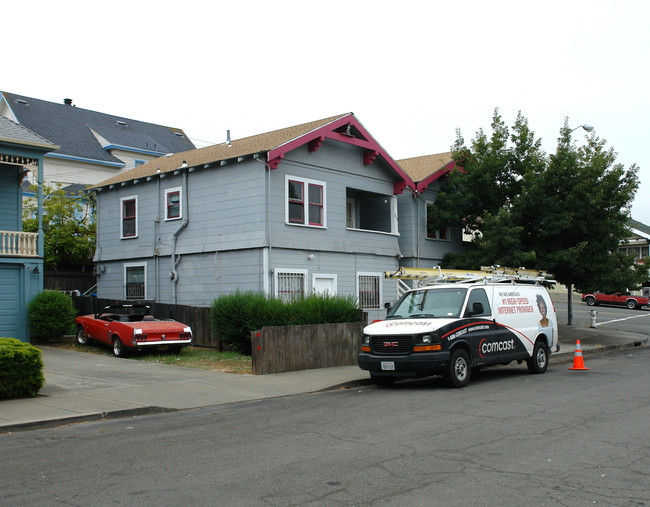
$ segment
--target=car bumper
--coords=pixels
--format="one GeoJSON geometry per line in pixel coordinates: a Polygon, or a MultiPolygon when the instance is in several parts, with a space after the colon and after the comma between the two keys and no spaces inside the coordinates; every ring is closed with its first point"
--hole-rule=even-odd
{"type": "Polygon", "coordinates": [[[190,340],[170,340],[152,341],[148,341],[134,342],[133,347],[142,348],[151,347],[170,346],[174,346],[183,345],[181,346],[190,345],[192,342],[191,338],[190,340]]]}
{"type": "Polygon", "coordinates": [[[360,368],[368,371],[374,375],[401,377],[412,377],[425,376],[444,373],[449,363],[450,354],[448,350],[439,352],[427,353],[417,353],[399,356],[382,356],[365,353],[358,354],[358,363],[360,368]],[[386,369],[386,363],[391,363],[395,370],[386,369]]]}

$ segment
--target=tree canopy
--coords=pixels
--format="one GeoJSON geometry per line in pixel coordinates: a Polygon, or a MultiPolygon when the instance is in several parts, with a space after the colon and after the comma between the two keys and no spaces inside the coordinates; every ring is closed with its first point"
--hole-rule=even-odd
{"type": "Polygon", "coordinates": [[[627,169],[617,162],[614,150],[606,147],[606,141],[591,133],[584,144],[578,145],[572,141],[572,132],[567,119],[560,131],[556,152],[547,157],[528,125],[528,120],[519,113],[513,126],[509,129],[495,108],[490,138],[480,129],[468,148],[459,130],[453,150],[453,158],[461,170],[455,170],[443,184],[436,199],[435,226],[461,226],[475,238],[466,253],[445,256],[444,265],[476,270],[480,265],[497,265],[545,270],[554,275],[557,281],[569,286],[574,284],[578,290],[612,292],[635,288],[648,279],[648,264],[634,265],[634,259],[618,251],[619,240],[628,236],[627,224],[633,199],[638,187],[638,167],[634,165],[627,169]]]}
{"type": "MultiPolygon", "coordinates": [[[[43,199],[44,262],[47,269],[59,269],[66,266],[82,266],[91,265],[95,249],[95,235],[96,227],[92,212],[93,204],[91,195],[71,194],[66,193],[60,186],[54,187],[43,185],[43,199]]],[[[35,198],[29,198],[23,205],[23,231],[28,232],[37,232],[38,228],[37,213],[37,203],[35,198]]],[[[32,190],[36,191],[36,187],[32,185],[32,190]]]]}

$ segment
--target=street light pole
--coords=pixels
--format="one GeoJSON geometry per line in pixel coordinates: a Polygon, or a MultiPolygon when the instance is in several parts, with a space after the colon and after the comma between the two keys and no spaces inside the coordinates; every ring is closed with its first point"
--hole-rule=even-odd
{"type": "MultiPolygon", "coordinates": [[[[567,306],[568,316],[567,321],[567,325],[571,326],[573,323],[572,300],[572,293],[573,291],[571,282],[567,286],[568,299],[567,306]]],[[[586,132],[590,132],[594,130],[594,126],[583,124],[571,130],[573,132],[581,128],[585,130],[586,132]]]]}

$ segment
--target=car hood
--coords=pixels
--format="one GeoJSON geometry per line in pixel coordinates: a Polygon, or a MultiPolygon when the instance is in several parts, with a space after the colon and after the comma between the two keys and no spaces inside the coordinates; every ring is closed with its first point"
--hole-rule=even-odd
{"type": "Polygon", "coordinates": [[[437,318],[427,318],[425,319],[400,319],[379,321],[369,325],[364,328],[364,333],[374,335],[416,334],[432,332],[459,319],[437,318]]]}

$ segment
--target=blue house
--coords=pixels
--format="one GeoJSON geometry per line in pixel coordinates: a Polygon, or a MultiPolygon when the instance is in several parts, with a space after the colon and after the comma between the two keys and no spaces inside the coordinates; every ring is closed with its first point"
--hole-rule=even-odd
{"type": "Polygon", "coordinates": [[[43,290],[43,255],[44,251],[42,221],[42,202],[43,158],[45,154],[57,149],[57,145],[6,118],[0,116],[0,337],[13,337],[25,342],[29,341],[28,319],[26,307],[33,297],[43,290]],[[38,186],[38,233],[30,233],[22,232],[22,182],[29,170],[37,174],[38,186]]]}
{"type": "Polygon", "coordinates": [[[384,278],[384,271],[398,269],[402,255],[398,217],[398,196],[415,191],[415,183],[360,123],[352,112],[226,143],[162,157],[125,172],[92,187],[97,194],[97,247],[95,259],[98,276],[98,297],[143,300],[208,307],[217,296],[240,290],[263,292],[287,300],[315,291],[353,296],[371,319],[385,317],[385,304],[395,300],[397,281],[384,278]]]}

